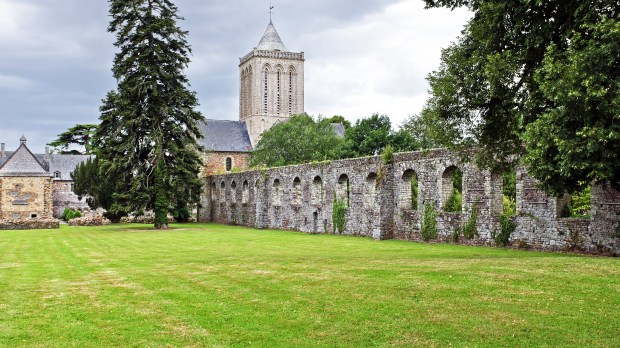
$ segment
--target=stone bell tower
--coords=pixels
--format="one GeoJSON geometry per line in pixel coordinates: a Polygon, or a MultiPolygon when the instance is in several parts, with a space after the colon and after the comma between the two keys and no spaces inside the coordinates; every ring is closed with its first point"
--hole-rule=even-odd
{"type": "Polygon", "coordinates": [[[239,119],[246,122],[252,145],[256,146],[261,134],[276,123],[285,120],[292,115],[304,113],[304,52],[297,53],[288,51],[270,19],[266,30],[258,45],[249,53],[240,59],[240,102],[239,119]]]}

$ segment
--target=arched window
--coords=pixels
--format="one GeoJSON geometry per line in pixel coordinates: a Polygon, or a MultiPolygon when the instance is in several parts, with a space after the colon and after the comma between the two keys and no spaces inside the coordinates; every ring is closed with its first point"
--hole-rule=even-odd
{"type": "Polygon", "coordinates": [[[311,200],[312,204],[317,205],[322,204],[323,202],[323,185],[322,180],[320,176],[316,176],[313,181],[312,185],[311,196],[311,200]]]}
{"type": "Polygon", "coordinates": [[[225,184],[222,180],[220,187],[220,202],[225,202],[225,184]]]}
{"type": "Polygon", "coordinates": [[[292,204],[295,205],[301,205],[302,203],[302,191],[301,180],[297,177],[296,177],[293,182],[292,200],[292,204]]]}
{"type": "Polygon", "coordinates": [[[278,70],[276,76],[276,111],[278,115],[280,114],[282,109],[281,106],[281,81],[282,83],[281,74],[282,76],[281,70],[278,70]]]}
{"type": "Polygon", "coordinates": [[[217,199],[216,184],[214,183],[212,183],[211,188],[211,198],[212,202],[215,202],[217,199]]]}
{"type": "Polygon", "coordinates": [[[231,202],[235,203],[237,200],[237,185],[235,181],[234,180],[231,184],[231,202]]]}
{"type": "Polygon", "coordinates": [[[289,78],[288,85],[288,113],[290,116],[293,112],[293,85],[294,77],[293,79],[294,72],[294,68],[291,66],[289,69],[288,80],[289,78]]]}
{"type": "Polygon", "coordinates": [[[268,77],[269,71],[267,67],[265,67],[263,71],[263,113],[266,114],[268,113],[268,87],[269,89],[268,77]]]}
{"type": "Polygon", "coordinates": [[[442,182],[441,189],[442,194],[443,210],[447,212],[462,212],[462,172],[457,166],[449,166],[444,172],[442,176],[442,182]]]}
{"type": "Polygon", "coordinates": [[[399,191],[400,197],[400,205],[402,209],[418,210],[418,180],[417,175],[414,170],[408,169],[403,173],[399,191]]]}
{"type": "Polygon", "coordinates": [[[370,173],[367,177],[364,189],[364,203],[367,208],[373,208],[374,204],[376,192],[377,180],[378,177],[376,173],[370,173]]]}
{"type": "Polygon", "coordinates": [[[273,205],[276,206],[280,206],[281,204],[281,194],[280,183],[279,179],[275,179],[273,183],[272,190],[272,195],[273,205]]]}
{"type": "Polygon", "coordinates": [[[227,172],[231,171],[232,169],[232,159],[231,157],[227,157],[225,161],[225,168],[227,172]]]}
{"type": "Polygon", "coordinates": [[[350,206],[350,194],[349,179],[347,175],[346,174],[342,174],[339,178],[337,183],[336,192],[336,197],[339,201],[343,201],[346,205],[346,206],[350,206]]]}
{"type": "Polygon", "coordinates": [[[247,180],[243,182],[242,189],[242,204],[247,204],[249,201],[249,185],[247,180]]]}

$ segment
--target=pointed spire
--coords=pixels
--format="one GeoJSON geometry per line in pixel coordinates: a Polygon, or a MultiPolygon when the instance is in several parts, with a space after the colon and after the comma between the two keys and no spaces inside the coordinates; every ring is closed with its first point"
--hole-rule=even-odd
{"type": "Polygon", "coordinates": [[[22,137],[20,139],[20,143],[25,145],[27,141],[26,137],[24,136],[26,135],[22,135],[22,137]]]}
{"type": "Polygon", "coordinates": [[[257,47],[255,47],[259,50],[270,51],[279,51],[288,52],[288,50],[283,43],[271,20],[264,34],[257,47]]]}

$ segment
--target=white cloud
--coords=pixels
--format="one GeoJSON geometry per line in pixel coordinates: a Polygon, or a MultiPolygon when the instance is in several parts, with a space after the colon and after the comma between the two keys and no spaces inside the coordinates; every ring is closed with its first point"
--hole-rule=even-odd
{"type": "Polygon", "coordinates": [[[428,86],[425,77],[433,70],[438,68],[441,49],[456,39],[470,15],[467,11],[425,10],[422,2],[404,1],[387,7],[382,13],[369,15],[350,26],[309,34],[301,41],[310,42],[315,51],[309,50],[306,63],[306,109],[309,114],[342,115],[351,120],[368,116],[375,112],[389,115],[394,125],[400,124],[408,116],[420,111],[426,99],[428,86]]]}
{"type": "Polygon", "coordinates": [[[23,90],[27,89],[33,85],[32,81],[26,78],[21,77],[17,76],[4,75],[0,74],[0,89],[23,90]]]}

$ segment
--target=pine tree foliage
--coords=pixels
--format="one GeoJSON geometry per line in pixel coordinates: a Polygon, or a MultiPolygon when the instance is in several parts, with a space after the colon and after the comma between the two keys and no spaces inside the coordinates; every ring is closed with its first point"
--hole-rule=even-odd
{"type": "MultiPolygon", "coordinates": [[[[107,30],[116,35],[115,45],[118,49],[112,70],[118,82],[117,89],[108,93],[101,107],[101,123],[96,134],[95,145],[100,151],[103,172],[117,182],[112,211],[124,213],[139,212],[149,209],[167,210],[181,201],[190,204],[198,202],[201,184],[198,175],[202,163],[196,138],[201,136],[198,124],[203,118],[195,109],[198,103],[195,93],[189,90],[189,82],[183,71],[188,66],[191,50],[186,38],[188,33],[177,26],[176,22],[180,20],[177,7],[170,0],[110,0],[110,11],[111,21],[107,30]]],[[[165,223],[158,227],[166,227],[165,223]]]]}

